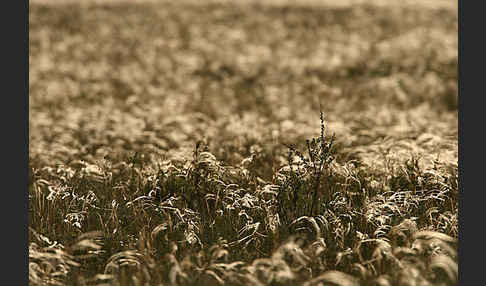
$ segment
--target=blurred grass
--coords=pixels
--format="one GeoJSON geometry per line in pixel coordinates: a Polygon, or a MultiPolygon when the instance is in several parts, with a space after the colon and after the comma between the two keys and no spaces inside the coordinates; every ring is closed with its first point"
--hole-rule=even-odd
{"type": "MultiPolygon", "coordinates": [[[[323,6],[215,3],[194,3],[187,1],[177,3],[107,4],[85,5],[80,4],[52,5],[30,4],[30,55],[29,156],[32,175],[30,196],[34,196],[39,179],[47,180],[52,189],[52,180],[79,187],[65,168],[79,169],[80,160],[104,168],[116,175],[122,164],[131,162],[140,167],[129,181],[122,173],[118,179],[131,186],[127,193],[106,195],[117,203],[145,192],[138,188],[166,160],[181,162],[192,160],[195,143],[202,140],[208,144],[207,151],[223,164],[234,166],[253,154],[257,154],[251,171],[267,183],[276,183],[276,171],[287,162],[287,148],[281,144],[300,144],[319,133],[319,105],[324,113],[328,131],[336,134],[336,158],[339,165],[353,160],[364,175],[388,188],[412,190],[398,179],[408,159],[419,158],[417,172],[430,169],[447,178],[457,176],[457,11],[447,6],[379,5],[323,6]]],[[[57,214],[41,204],[43,199],[36,196],[38,208],[30,213],[32,229],[70,246],[80,232],[99,230],[100,224],[91,218],[77,230],[60,224],[76,221],[69,214],[69,207],[57,214]]],[[[97,196],[115,186],[103,177],[92,179],[104,187],[85,187],[78,190],[94,189],[97,196]]],[[[126,229],[124,240],[139,236],[136,229],[126,229]]],[[[457,199],[446,210],[457,214],[457,199]]],[[[114,240],[113,254],[124,249],[114,240]]],[[[405,214],[403,218],[426,215],[417,212],[405,214]]],[[[147,226],[146,218],[141,214],[139,224],[147,226]]],[[[451,237],[458,235],[449,227],[451,237]]]]}
{"type": "MultiPolygon", "coordinates": [[[[249,135],[211,129],[231,121],[226,116],[239,115],[243,124],[265,125],[256,137],[284,127],[305,124],[306,128],[285,132],[284,136],[308,135],[318,128],[316,121],[319,100],[333,131],[350,146],[386,137],[431,135],[445,138],[453,136],[449,144],[457,140],[457,25],[456,15],[446,10],[429,10],[381,8],[366,5],[345,9],[207,5],[165,5],[148,8],[140,5],[96,6],[84,9],[72,7],[49,8],[32,5],[30,20],[30,70],[32,146],[36,148],[47,142],[53,131],[68,141],[60,144],[78,152],[94,146],[109,145],[109,150],[118,151],[131,148],[117,148],[116,142],[107,142],[110,131],[115,132],[119,144],[135,145],[142,132],[155,140],[142,139],[146,146],[178,147],[192,138],[208,137],[216,141],[231,136],[249,135]],[[188,126],[171,132],[180,120],[187,120],[197,114],[201,115],[199,120],[193,119],[188,126]],[[91,128],[90,142],[70,135],[77,130],[79,134],[88,134],[91,128]],[[42,126],[48,126],[50,133],[41,135],[42,126]],[[163,128],[171,121],[175,121],[173,128],[163,128]],[[413,117],[413,126],[406,121],[413,117]],[[67,124],[52,124],[52,120],[67,124]],[[119,126],[124,132],[116,131],[119,126]]],[[[254,128],[237,128],[243,133],[249,133],[254,128]]],[[[68,159],[61,156],[59,163],[68,159]]],[[[76,156],[86,156],[87,151],[76,156]]]]}

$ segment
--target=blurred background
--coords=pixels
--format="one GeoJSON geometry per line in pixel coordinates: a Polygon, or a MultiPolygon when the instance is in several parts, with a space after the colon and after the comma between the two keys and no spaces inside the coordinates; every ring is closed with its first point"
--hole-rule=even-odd
{"type": "Polygon", "coordinates": [[[383,154],[398,157],[413,153],[431,159],[439,158],[452,163],[457,161],[457,1],[338,1],[245,1],[111,1],[36,0],[30,2],[30,72],[30,155],[32,164],[59,164],[79,157],[92,162],[107,157],[117,158],[128,152],[140,151],[148,158],[184,156],[197,140],[206,140],[214,154],[230,163],[238,162],[256,144],[271,156],[276,156],[283,142],[290,143],[319,133],[319,104],[324,112],[330,132],[335,132],[342,158],[359,158],[374,165],[383,160],[383,154]]]}

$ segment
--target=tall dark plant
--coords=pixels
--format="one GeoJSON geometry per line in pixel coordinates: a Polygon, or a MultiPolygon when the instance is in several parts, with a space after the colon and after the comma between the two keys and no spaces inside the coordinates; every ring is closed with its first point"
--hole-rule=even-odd
{"type": "MultiPolygon", "coordinates": [[[[319,137],[313,138],[310,140],[306,140],[307,153],[307,157],[292,145],[285,145],[289,150],[288,162],[290,169],[290,176],[291,180],[288,180],[286,185],[288,186],[290,181],[295,182],[296,172],[293,167],[292,154],[296,154],[300,159],[300,164],[303,164],[305,170],[311,174],[312,186],[311,202],[310,207],[308,210],[308,215],[313,216],[316,212],[318,200],[318,196],[321,186],[321,180],[326,170],[329,170],[330,163],[335,159],[332,154],[333,150],[334,134],[331,136],[330,140],[326,140],[325,136],[326,128],[322,111],[320,111],[320,117],[321,131],[319,137]]],[[[294,193],[293,197],[295,207],[299,198],[298,191],[294,189],[294,193]]],[[[330,172],[328,175],[331,176],[330,172]]]]}

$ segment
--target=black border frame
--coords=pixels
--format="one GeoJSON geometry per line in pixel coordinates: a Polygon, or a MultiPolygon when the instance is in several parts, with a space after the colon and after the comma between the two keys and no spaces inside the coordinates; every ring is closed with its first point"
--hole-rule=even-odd
{"type": "Polygon", "coordinates": [[[4,63],[2,67],[3,73],[2,79],[4,100],[3,109],[3,143],[8,143],[3,148],[7,158],[3,158],[3,177],[9,183],[2,186],[2,200],[4,207],[0,209],[4,224],[2,226],[3,233],[2,240],[5,262],[2,273],[2,280],[4,284],[17,285],[29,285],[28,230],[28,221],[29,209],[28,194],[29,176],[28,172],[29,152],[29,94],[29,0],[25,1],[6,1],[2,8],[3,14],[1,27],[4,36],[1,44],[4,63]]]}
{"type": "MultiPolygon", "coordinates": [[[[480,140],[469,140],[465,139],[467,128],[480,130],[480,127],[473,126],[481,122],[481,120],[477,115],[480,113],[473,111],[473,106],[480,108],[481,104],[472,104],[466,105],[466,88],[472,93],[477,90],[480,90],[481,73],[471,71],[472,64],[478,59],[476,57],[479,53],[484,51],[482,42],[476,40],[474,44],[470,44],[466,54],[464,48],[467,37],[465,27],[466,17],[469,23],[473,23],[480,17],[481,9],[476,9],[476,15],[473,14],[471,4],[468,9],[462,0],[458,0],[458,116],[458,136],[458,156],[459,188],[459,245],[458,249],[459,263],[459,285],[472,285],[477,284],[478,273],[481,273],[481,264],[470,256],[474,253],[479,256],[478,251],[481,247],[480,235],[474,235],[474,233],[466,234],[466,232],[474,229],[474,227],[481,228],[481,217],[480,212],[482,200],[472,198],[478,196],[481,190],[474,187],[480,184],[479,180],[483,174],[481,174],[481,168],[476,168],[470,160],[472,154],[480,154],[472,142],[480,142],[480,140]],[[468,248],[473,249],[475,247],[476,251],[468,251],[468,248]],[[467,162],[469,162],[469,168],[467,169],[467,162]],[[465,69],[469,65],[469,71],[465,69]],[[479,182],[474,182],[470,180],[476,180],[479,182]],[[467,77],[467,86],[465,83],[467,77]],[[476,202],[477,206],[472,204],[476,202]],[[469,153],[469,159],[467,153],[469,153]]],[[[469,25],[469,31],[481,25],[469,25]]],[[[474,95],[468,97],[468,101],[474,98],[474,95]]]]}

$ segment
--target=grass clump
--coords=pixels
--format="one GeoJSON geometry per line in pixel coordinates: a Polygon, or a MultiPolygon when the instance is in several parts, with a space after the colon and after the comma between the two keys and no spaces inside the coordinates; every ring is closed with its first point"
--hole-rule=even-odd
{"type": "Polygon", "coordinates": [[[334,158],[331,154],[334,140],[334,136],[327,142],[325,136],[325,126],[322,112],[320,113],[321,127],[321,131],[320,136],[311,140],[306,140],[306,144],[308,157],[306,157],[292,145],[288,146],[289,150],[288,159],[288,175],[282,178],[281,189],[277,200],[283,205],[279,205],[280,210],[289,206],[284,204],[293,202],[293,210],[299,209],[309,216],[313,216],[315,212],[320,213],[319,205],[320,197],[327,195],[326,200],[330,201],[331,189],[323,190],[321,186],[321,178],[325,180],[329,183],[333,176],[329,167],[334,158]],[[310,179],[308,184],[302,185],[307,174],[310,179]],[[298,162],[294,164],[294,154],[297,156],[298,162]],[[285,191],[290,188],[288,192],[285,191]],[[308,193],[301,193],[303,191],[308,193]]]}
{"type": "MultiPolygon", "coordinates": [[[[252,157],[237,166],[225,165],[214,156],[204,142],[198,142],[193,151],[193,158],[178,162],[168,161],[160,162],[156,170],[149,171],[133,160],[118,169],[77,163],[78,171],[67,167],[33,171],[36,178],[31,187],[32,200],[38,203],[31,205],[31,214],[43,213],[37,217],[51,220],[43,229],[44,233],[72,243],[67,247],[51,243],[48,238],[31,229],[34,237],[51,244],[48,250],[31,242],[31,283],[63,283],[67,281],[108,281],[115,284],[169,283],[174,285],[271,284],[305,283],[312,286],[324,282],[346,285],[373,285],[377,283],[403,284],[410,279],[421,281],[457,281],[457,223],[447,219],[445,214],[455,212],[457,201],[453,194],[456,187],[446,180],[440,181],[430,172],[422,171],[415,160],[405,162],[400,174],[389,179],[385,184],[390,191],[378,191],[373,184],[373,174],[365,173],[350,162],[337,163],[332,155],[334,138],[326,139],[324,121],[321,112],[321,132],[319,137],[306,141],[307,157],[289,144],[288,164],[275,172],[274,183],[266,182],[244,167],[252,157]],[[102,231],[82,234],[84,229],[98,229],[102,231]],[[296,163],[291,157],[296,154],[296,163]]],[[[42,221],[33,220],[32,224],[40,228],[42,221]]]]}

